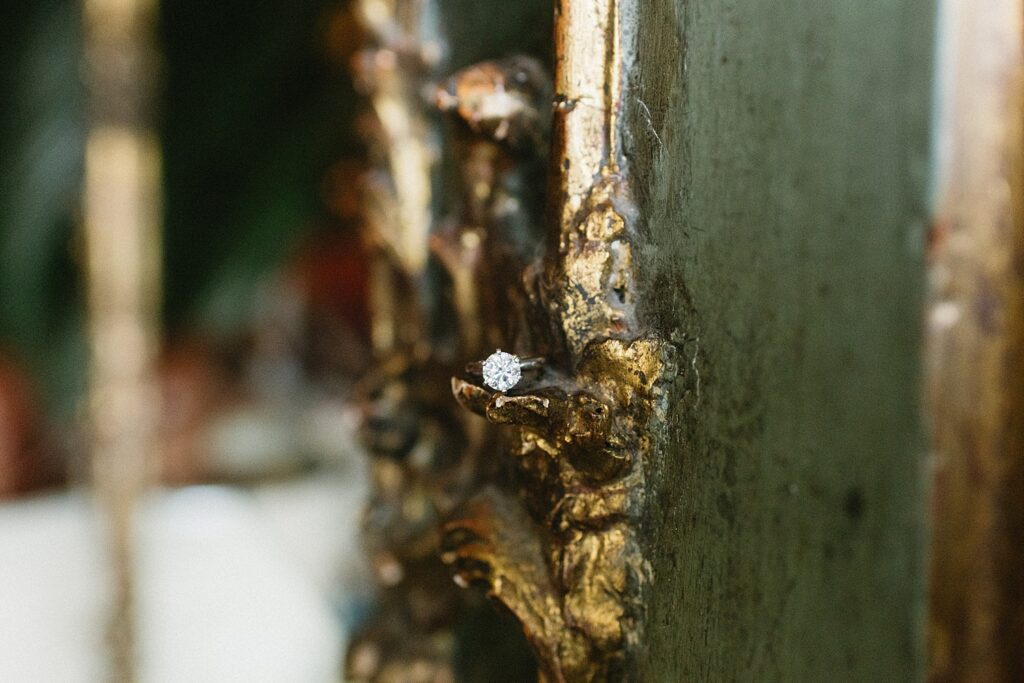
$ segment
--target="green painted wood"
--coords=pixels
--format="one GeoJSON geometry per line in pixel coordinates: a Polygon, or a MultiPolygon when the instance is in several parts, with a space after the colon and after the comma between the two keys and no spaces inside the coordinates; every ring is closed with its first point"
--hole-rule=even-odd
{"type": "Polygon", "coordinates": [[[656,578],[650,597],[646,646],[637,659],[635,681],[903,681],[922,678],[924,555],[923,432],[919,417],[919,374],[934,8],[932,0],[647,1],[640,4],[639,61],[632,82],[630,155],[647,228],[642,263],[650,323],[679,342],[688,363],[672,410],[667,446],[658,467],[647,532],[656,578]]]}

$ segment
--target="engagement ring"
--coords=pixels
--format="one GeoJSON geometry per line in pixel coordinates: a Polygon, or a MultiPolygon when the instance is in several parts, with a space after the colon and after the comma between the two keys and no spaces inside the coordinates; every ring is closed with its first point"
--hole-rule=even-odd
{"type": "Polygon", "coordinates": [[[543,358],[538,357],[521,359],[517,356],[498,349],[482,362],[470,363],[467,367],[467,372],[482,376],[484,384],[490,388],[500,392],[505,392],[517,385],[521,379],[524,370],[539,368],[543,363],[543,358]]]}

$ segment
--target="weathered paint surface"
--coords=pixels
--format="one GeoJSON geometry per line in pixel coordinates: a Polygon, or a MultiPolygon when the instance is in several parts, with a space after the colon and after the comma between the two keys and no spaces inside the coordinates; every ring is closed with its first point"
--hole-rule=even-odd
{"type": "Polygon", "coordinates": [[[647,647],[638,658],[635,681],[902,681],[923,676],[925,498],[920,376],[934,8],[933,0],[865,1],[650,0],[640,4],[639,61],[630,112],[634,134],[630,146],[648,242],[642,258],[649,322],[678,341],[689,364],[680,384],[647,531],[656,579],[649,608],[647,647]]]}

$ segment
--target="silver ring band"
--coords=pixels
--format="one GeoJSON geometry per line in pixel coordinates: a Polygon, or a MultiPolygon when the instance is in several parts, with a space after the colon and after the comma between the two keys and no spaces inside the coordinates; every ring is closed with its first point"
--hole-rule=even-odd
{"type": "MultiPolygon", "coordinates": [[[[521,370],[532,370],[541,368],[544,364],[546,360],[543,356],[537,356],[520,359],[519,361],[521,370]]],[[[466,364],[466,372],[471,375],[482,376],[483,372],[483,361],[476,361],[466,364]]]]}

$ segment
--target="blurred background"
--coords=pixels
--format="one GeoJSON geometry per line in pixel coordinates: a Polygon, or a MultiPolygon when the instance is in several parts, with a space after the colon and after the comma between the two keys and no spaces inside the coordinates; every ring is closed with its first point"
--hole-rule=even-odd
{"type": "MultiPolygon", "coordinates": [[[[159,50],[151,80],[159,96],[147,123],[158,132],[163,161],[163,222],[156,383],[164,406],[155,424],[160,456],[148,478],[161,484],[143,497],[136,527],[137,649],[141,679],[149,681],[338,681],[346,634],[365,609],[368,584],[356,540],[365,493],[363,463],[353,432],[357,421],[343,400],[368,359],[365,272],[350,191],[360,151],[351,122],[357,107],[347,63],[358,38],[344,28],[341,4],[322,0],[252,2],[180,0],[161,4],[152,43],[159,50]]],[[[82,193],[90,112],[83,7],[73,0],[41,0],[0,6],[0,301],[0,681],[96,681],[107,675],[107,605],[114,599],[102,511],[88,494],[88,316],[82,193]]]]}

